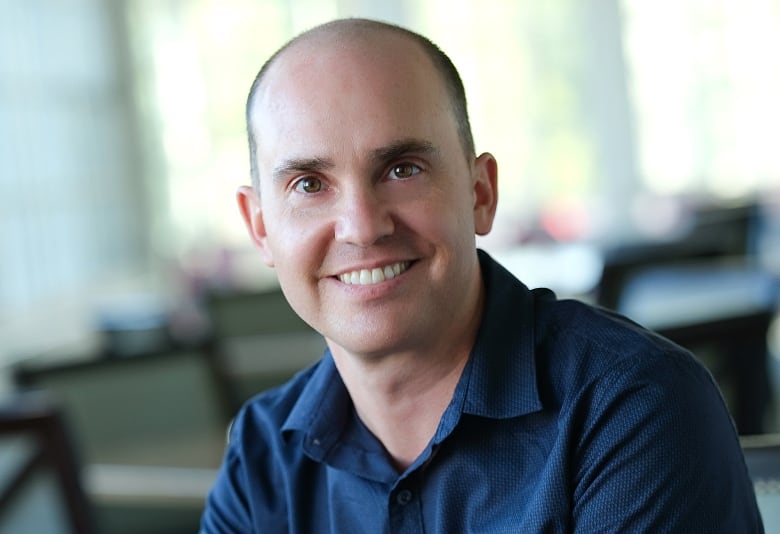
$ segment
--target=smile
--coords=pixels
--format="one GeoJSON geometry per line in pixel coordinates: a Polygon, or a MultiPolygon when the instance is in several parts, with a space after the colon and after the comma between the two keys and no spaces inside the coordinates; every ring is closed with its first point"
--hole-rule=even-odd
{"type": "Polygon", "coordinates": [[[403,261],[388,265],[382,268],[364,269],[349,272],[338,275],[338,279],[345,284],[354,285],[366,285],[377,284],[396,277],[405,271],[409,267],[411,262],[407,261],[403,261]]]}

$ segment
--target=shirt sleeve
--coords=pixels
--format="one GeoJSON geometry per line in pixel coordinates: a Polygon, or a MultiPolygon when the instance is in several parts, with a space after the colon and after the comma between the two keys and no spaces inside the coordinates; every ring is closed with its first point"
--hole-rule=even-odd
{"type": "Polygon", "coordinates": [[[657,532],[762,533],[763,529],[754,494],[734,426],[714,381],[707,371],[685,353],[663,358],[639,359],[613,368],[593,386],[593,401],[584,408],[580,420],[585,422],[577,445],[572,516],[573,530],[578,533],[657,532]]]}
{"type": "Polygon", "coordinates": [[[204,512],[201,519],[200,534],[235,534],[252,532],[247,493],[247,488],[241,459],[242,455],[238,444],[240,440],[235,422],[231,427],[231,436],[226,453],[215,482],[207,497],[204,512]]]}
{"type": "Polygon", "coordinates": [[[290,528],[288,517],[286,484],[279,468],[278,460],[282,455],[281,450],[282,444],[278,423],[258,401],[244,406],[239,412],[231,426],[228,447],[214,484],[206,500],[204,512],[201,519],[200,534],[248,534],[258,532],[265,534],[288,532],[290,528]]]}

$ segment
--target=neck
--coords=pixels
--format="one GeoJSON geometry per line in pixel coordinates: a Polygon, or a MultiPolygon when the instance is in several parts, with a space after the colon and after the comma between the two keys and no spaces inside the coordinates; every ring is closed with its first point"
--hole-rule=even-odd
{"type": "Polygon", "coordinates": [[[384,446],[398,470],[402,472],[420,455],[434,435],[444,412],[451,401],[456,387],[472,350],[482,315],[482,297],[481,293],[466,322],[437,336],[436,342],[424,349],[369,357],[353,354],[329,342],[334,361],[361,420],[384,446]]]}
{"type": "Polygon", "coordinates": [[[364,372],[343,371],[344,365],[337,365],[352,399],[359,417],[384,446],[398,470],[403,471],[414,461],[425,448],[435,433],[442,415],[451,401],[454,391],[468,358],[468,353],[447,367],[431,368],[421,372],[395,373],[390,377],[381,369],[364,372]]]}

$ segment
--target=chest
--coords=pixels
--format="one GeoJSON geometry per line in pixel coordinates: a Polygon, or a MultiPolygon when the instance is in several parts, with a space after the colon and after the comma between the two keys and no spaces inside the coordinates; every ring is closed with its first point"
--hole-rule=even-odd
{"type": "Polygon", "coordinates": [[[288,500],[287,514],[291,532],[404,532],[534,532],[566,530],[571,502],[571,489],[567,445],[560,439],[553,423],[539,414],[537,420],[488,422],[478,419],[465,421],[444,441],[430,450],[428,456],[402,475],[389,480],[382,456],[366,457],[362,450],[345,448],[334,455],[336,466],[312,461],[302,470],[286,479],[288,500]]]}

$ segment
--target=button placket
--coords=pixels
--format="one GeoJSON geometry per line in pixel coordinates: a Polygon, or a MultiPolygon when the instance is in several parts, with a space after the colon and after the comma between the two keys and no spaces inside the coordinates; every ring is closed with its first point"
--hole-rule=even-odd
{"type": "Polygon", "coordinates": [[[413,481],[407,480],[402,480],[388,497],[390,529],[388,530],[393,534],[405,534],[411,532],[424,532],[421,502],[422,494],[420,493],[421,489],[415,485],[413,481]]]}
{"type": "Polygon", "coordinates": [[[408,504],[413,498],[413,494],[411,490],[407,489],[403,489],[397,493],[396,497],[396,501],[398,505],[404,506],[408,504]]]}

